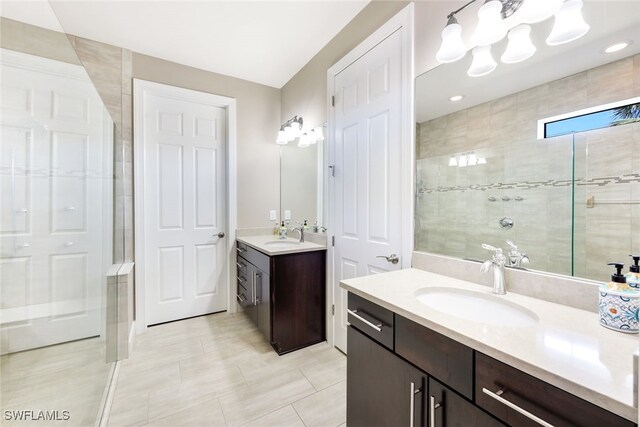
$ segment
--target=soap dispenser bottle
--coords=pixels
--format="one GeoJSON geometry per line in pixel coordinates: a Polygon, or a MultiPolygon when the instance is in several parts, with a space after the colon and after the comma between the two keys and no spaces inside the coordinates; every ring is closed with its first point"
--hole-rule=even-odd
{"type": "Polygon", "coordinates": [[[640,264],[639,266],[640,259],[640,255],[629,255],[632,257],[634,264],[630,266],[630,271],[625,276],[626,280],[630,287],[636,288],[640,288],[640,264]]]}
{"type": "Polygon", "coordinates": [[[638,333],[639,323],[638,315],[640,310],[640,289],[631,287],[626,283],[626,279],[622,272],[623,264],[619,263],[609,263],[608,265],[615,266],[616,272],[611,277],[611,282],[600,287],[599,298],[599,312],[600,324],[605,327],[614,330],[627,333],[638,333]]]}
{"type": "Polygon", "coordinates": [[[285,224],[283,220],[279,229],[279,239],[281,239],[283,240],[287,238],[287,229],[285,226],[285,224]]]}

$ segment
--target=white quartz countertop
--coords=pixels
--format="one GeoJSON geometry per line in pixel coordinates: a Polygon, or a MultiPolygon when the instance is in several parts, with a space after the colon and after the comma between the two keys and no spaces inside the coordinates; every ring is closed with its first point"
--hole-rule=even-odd
{"type": "Polygon", "coordinates": [[[396,313],[464,344],[632,421],[637,422],[638,416],[633,390],[633,355],[639,351],[638,335],[620,333],[600,326],[597,314],[513,293],[494,297],[504,299],[533,311],[539,318],[538,324],[523,327],[497,326],[471,322],[436,310],[423,305],[415,296],[417,290],[432,287],[446,287],[469,290],[491,294],[491,288],[416,269],[407,269],[398,271],[341,281],[341,287],[382,306],[396,313]]]}
{"type": "Polygon", "coordinates": [[[279,239],[272,235],[261,235],[259,236],[249,236],[237,237],[237,240],[244,243],[265,254],[270,256],[322,250],[326,250],[326,245],[323,245],[307,241],[303,242],[299,242],[298,239],[286,238],[288,239],[279,239]],[[283,243],[287,246],[279,246],[278,243],[283,243]]]}

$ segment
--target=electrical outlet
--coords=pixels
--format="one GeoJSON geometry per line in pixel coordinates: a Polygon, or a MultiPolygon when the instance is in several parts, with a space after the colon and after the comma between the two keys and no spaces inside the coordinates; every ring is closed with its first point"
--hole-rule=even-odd
{"type": "Polygon", "coordinates": [[[291,211],[289,210],[285,210],[284,213],[284,220],[288,221],[291,220],[291,211]]]}
{"type": "Polygon", "coordinates": [[[276,221],[277,219],[277,214],[276,210],[270,210],[270,215],[269,213],[270,219],[270,221],[276,221]]]}

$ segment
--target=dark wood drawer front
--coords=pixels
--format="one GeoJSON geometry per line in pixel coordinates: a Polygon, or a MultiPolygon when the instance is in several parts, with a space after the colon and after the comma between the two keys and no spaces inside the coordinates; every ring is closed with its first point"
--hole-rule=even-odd
{"type": "Polygon", "coordinates": [[[349,293],[348,298],[348,322],[353,326],[379,343],[392,350],[394,349],[394,313],[355,294],[349,293]]]}
{"type": "Polygon", "coordinates": [[[466,346],[445,336],[396,314],[395,347],[396,353],[470,400],[473,400],[473,350],[466,346]]]}
{"type": "Polygon", "coordinates": [[[476,404],[503,421],[511,425],[521,427],[539,427],[540,424],[521,414],[482,390],[485,389],[494,393],[498,392],[499,397],[519,407],[556,427],[572,426],[615,427],[621,426],[630,427],[635,424],[558,388],[483,354],[476,352],[476,404]]]}
{"type": "Polygon", "coordinates": [[[503,423],[492,417],[433,378],[429,378],[429,386],[425,404],[429,421],[426,425],[436,427],[507,427],[503,423]],[[430,422],[433,416],[433,423],[430,422]]]}

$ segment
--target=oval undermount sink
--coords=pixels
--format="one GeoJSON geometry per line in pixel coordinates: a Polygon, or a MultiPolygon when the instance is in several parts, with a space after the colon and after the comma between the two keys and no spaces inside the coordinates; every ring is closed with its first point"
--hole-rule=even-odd
{"type": "Polygon", "coordinates": [[[296,241],[280,240],[277,240],[273,241],[269,241],[265,243],[263,243],[267,246],[274,248],[281,248],[279,249],[288,248],[292,248],[299,247],[300,243],[296,241]]]}
{"type": "Polygon", "coordinates": [[[416,290],[416,298],[423,304],[430,308],[465,320],[498,326],[511,327],[524,327],[538,324],[539,318],[535,313],[522,306],[489,294],[453,288],[438,287],[416,290]]]}

